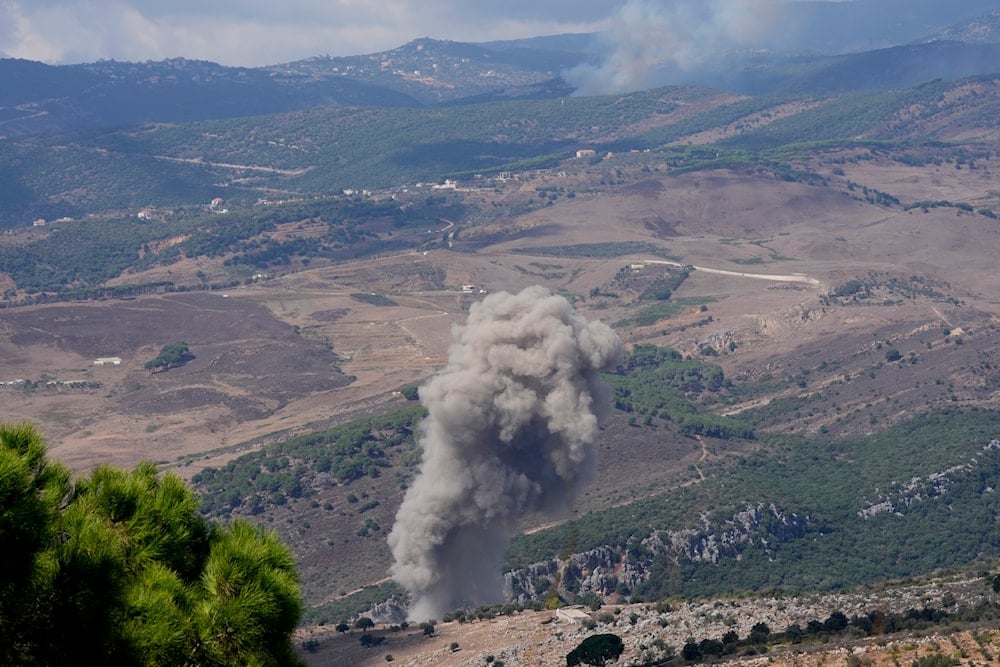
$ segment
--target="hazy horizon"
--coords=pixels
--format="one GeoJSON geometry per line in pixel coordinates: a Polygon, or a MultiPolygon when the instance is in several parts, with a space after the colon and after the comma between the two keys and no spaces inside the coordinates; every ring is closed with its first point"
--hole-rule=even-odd
{"type": "MultiPolygon", "coordinates": [[[[444,0],[417,3],[410,0],[324,2],[320,0],[291,0],[280,5],[263,1],[198,3],[188,0],[166,3],[159,0],[10,0],[0,4],[0,56],[38,61],[56,65],[112,60],[138,62],[181,57],[215,62],[223,65],[255,67],[290,62],[320,55],[343,56],[364,55],[392,49],[421,37],[464,42],[486,42],[573,33],[599,32],[609,37],[605,46],[613,53],[623,38],[637,44],[636,34],[656,37],[655,55],[684,63],[721,46],[793,43],[788,39],[813,40],[801,18],[809,12],[788,12],[786,8],[807,3],[819,10],[843,3],[832,0],[652,0],[583,1],[553,0],[543,3],[514,0],[504,3],[475,4],[444,0]]],[[[1000,6],[1000,2],[985,0],[957,0],[944,8],[930,0],[850,0],[850,10],[836,9],[840,17],[854,11],[868,45],[879,44],[872,31],[884,30],[887,42],[901,30],[930,31],[1000,6]],[[875,26],[865,12],[877,6],[886,8],[897,21],[875,26]]]]}

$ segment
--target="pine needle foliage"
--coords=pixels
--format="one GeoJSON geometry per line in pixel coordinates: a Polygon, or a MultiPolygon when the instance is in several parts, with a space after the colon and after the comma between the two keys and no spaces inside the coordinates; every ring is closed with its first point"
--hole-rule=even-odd
{"type": "Polygon", "coordinates": [[[33,425],[0,425],[0,665],[299,665],[291,646],[291,635],[301,615],[300,591],[293,554],[275,535],[243,521],[228,526],[212,525],[197,512],[199,500],[180,478],[171,474],[159,475],[154,465],[145,462],[132,471],[103,466],[73,483],[66,467],[46,459],[45,443],[33,425]]]}

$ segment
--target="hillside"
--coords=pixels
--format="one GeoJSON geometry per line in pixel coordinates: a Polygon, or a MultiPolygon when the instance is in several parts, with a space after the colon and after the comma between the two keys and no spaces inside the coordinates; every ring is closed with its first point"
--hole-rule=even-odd
{"type": "MultiPolygon", "coordinates": [[[[376,472],[348,481],[318,476],[312,454],[300,460],[274,443],[380,413],[403,402],[395,390],[426,377],[444,362],[451,324],[461,322],[474,296],[460,290],[469,283],[494,291],[540,282],[573,296],[580,311],[614,324],[629,343],[654,342],[719,365],[731,388],[685,390],[697,413],[733,417],[756,434],[754,441],[698,430],[681,403],[617,413],[601,453],[613,460],[580,499],[598,527],[541,531],[524,541],[516,565],[531,564],[572,541],[582,553],[608,542],[601,521],[628,525],[607,508],[652,496],[647,507],[694,508],[711,496],[721,526],[748,507],[773,502],[780,512],[822,517],[825,525],[839,525],[865,504],[830,505],[825,515],[800,496],[765,495],[762,474],[789,477],[766,456],[753,465],[756,492],[746,491],[732,456],[763,447],[765,455],[796,447],[789,435],[803,436],[802,455],[820,455],[835,443],[885,457],[867,465],[874,471],[900,455],[900,440],[874,450],[872,435],[928,410],[995,409],[993,219],[992,185],[996,156],[958,163],[959,149],[946,145],[899,149],[849,142],[796,150],[784,171],[777,162],[727,161],[686,148],[629,154],[500,183],[450,195],[465,208],[425,213],[456,222],[417,223],[406,242],[407,225],[371,217],[380,204],[332,198],[309,209],[276,207],[287,219],[260,219],[250,238],[218,236],[238,229],[236,212],[193,217],[187,238],[170,243],[130,240],[159,254],[218,243],[219,255],[197,249],[111,281],[137,300],[23,306],[10,309],[3,350],[10,378],[31,378],[32,388],[7,387],[10,413],[38,420],[52,436],[58,455],[83,468],[108,456],[124,464],[149,456],[195,477],[218,511],[248,514],[279,528],[300,555],[310,605],[383,579],[389,557],[383,540],[415,462],[412,439],[381,447],[376,472]],[[358,233],[350,248],[381,236],[410,244],[349,262],[303,243],[341,227],[358,233]],[[173,339],[188,341],[196,360],[183,368],[149,376],[141,366],[173,339]],[[83,335],[89,322],[104,316],[119,322],[115,339],[83,335]],[[277,476],[252,493],[235,483],[253,476],[254,465],[277,476]],[[184,284],[206,287],[225,278],[240,284],[187,295],[168,291],[184,284]],[[354,381],[314,387],[334,365],[354,381]],[[228,470],[221,487],[204,486],[206,469],[228,470]],[[121,367],[91,367],[97,356],[122,356],[121,367]],[[98,388],[49,386],[49,381],[99,382],[98,388]],[[187,319],[185,303],[197,297],[202,320],[187,319]],[[669,261],[696,267],[680,283],[669,261]],[[171,407],[176,398],[198,408],[180,415],[171,407]],[[270,350],[285,350],[298,365],[278,360],[270,350]],[[231,260],[260,251],[249,265],[231,260]],[[220,307],[237,317],[230,321],[213,312],[220,307]],[[268,275],[247,285],[250,270],[268,275]],[[352,212],[358,223],[333,224],[352,212]],[[487,216],[497,202],[506,213],[487,216]]],[[[957,450],[906,477],[928,477],[960,464],[995,437],[980,429],[957,450]]],[[[733,580],[755,581],[748,570],[719,568],[713,570],[714,590],[731,590],[733,580]]],[[[938,554],[900,574],[970,559],[968,551],[938,554]]],[[[685,517],[654,520],[672,530],[698,529],[693,509],[685,517]]],[[[889,475],[858,490],[868,496],[904,478],[889,475]]],[[[797,586],[814,587],[802,569],[781,574],[797,586]]],[[[905,530],[940,532],[943,527],[914,518],[905,530]]],[[[837,456],[822,477],[838,480],[837,456]]],[[[843,586],[866,570],[837,574],[843,586]]],[[[339,618],[318,606],[312,618],[339,618]]],[[[59,238],[46,227],[31,234],[59,238]]],[[[424,207],[430,191],[413,195],[424,207]]],[[[97,290],[78,297],[115,296],[97,290]]]]}
{"type": "Polygon", "coordinates": [[[413,106],[419,103],[412,98],[384,87],[336,78],[319,81],[304,81],[276,76],[266,70],[224,67],[214,63],[178,58],[159,62],[125,63],[106,61],[91,64],[54,66],[24,60],[0,59],[0,77],[6,84],[0,98],[3,115],[0,136],[7,137],[56,134],[81,130],[102,129],[151,123],[175,122],[265,114],[333,104],[391,106],[413,106]]]}
{"type": "Polygon", "coordinates": [[[937,79],[949,80],[994,73],[1000,46],[990,41],[968,43],[957,39],[942,39],[839,55],[786,54],[765,52],[734,53],[719,62],[709,64],[690,73],[677,72],[666,69],[652,76],[653,80],[675,83],[697,83],[721,88],[738,93],[756,95],[779,92],[807,93],[817,95],[866,90],[893,90],[914,86],[937,79]]]}
{"type": "MultiPolygon", "coordinates": [[[[176,209],[179,205],[206,204],[217,195],[244,207],[260,200],[297,200],[318,195],[406,188],[420,182],[439,183],[447,178],[468,181],[505,172],[579,165],[571,159],[580,147],[603,151],[668,150],[665,144],[716,143],[757,151],[808,142],[866,140],[896,143],[960,140],[976,151],[970,141],[991,139],[996,129],[990,121],[1000,93],[994,75],[951,81],[937,81],[908,89],[880,92],[847,92],[836,95],[789,94],[743,98],[705,89],[671,87],[622,96],[530,101],[507,101],[429,110],[334,107],[235,120],[146,127],[102,133],[0,142],[0,173],[6,174],[0,225],[19,228],[36,219],[80,218],[93,212],[132,217],[143,207],[176,209]]],[[[705,160],[687,157],[686,165],[701,165],[705,160]]]]}
{"type": "MultiPolygon", "coordinates": [[[[317,664],[381,664],[390,652],[403,664],[557,663],[593,629],[624,635],[630,662],[661,665],[668,645],[680,654],[690,638],[718,641],[786,664],[830,655],[881,664],[954,653],[976,661],[994,661],[996,602],[989,578],[1000,549],[995,513],[1000,433],[1000,279],[996,271],[999,80],[995,74],[870,91],[850,75],[841,90],[740,96],[711,88],[667,87],[620,96],[490,101],[460,106],[389,108],[331,106],[264,115],[10,139],[0,142],[3,233],[0,237],[0,419],[37,422],[59,457],[79,472],[105,461],[129,466],[145,458],[185,476],[202,495],[202,512],[216,518],[246,517],[277,531],[297,555],[307,608],[302,650],[317,664]],[[399,628],[402,592],[386,579],[391,556],[385,537],[420,463],[418,386],[447,364],[454,329],[486,295],[532,285],[564,295],[582,317],[610,324],[629,349],[622,365],[605,373],[615,408],[599,439],[599,466],[566,514],[520,517],[505,556],[503,605],[439,623],[437,637],[399,628]],[[367,649],[332,627],[374,613],[387,649],[367,649]],[[553,620],[551,605],[620,606],[589,628],[553,620]],[[182,340],[189,353],[168,368],[147,367],[161,349],[182,340]],[[875,611],[894,617],[906,640],[873,633],[875,611]],[[953,623],[962,634],[922,642],[913,635],[953,623]],[[766,640],[748,643],[754,620],[769,624],[766,640]],[[849,624],[824,627],[837,610],[849,624]]],[[[421,42],[393,57],[488,58],[453,43],[421,42]]],[[[522,45],[493,45],[511,64],[522,45]]]]}
{"type": "MultiPolygon", "coordinates": [[[[265,68],[272,74],[286,80],[314,80],[346,79],[398,91],[426,104],[511,96],[532,96],[530,89],[558,78],[561,72],[581,62],[583,56],[577,52],[535,47],[530,45],[498,43],[481,45],[422,38],[388,51],[367,55],[348,57],[318,57],[265,68]]],[[[559,84],[552,96],[566,96],[572,91],[564,84],[559,84]]]]}
{"type": "Polygon", "coordinates": [[[6,82],[0,95],[0,137],[43,135],[155,123],[172,123],[262,115],[332,105],[358,107],[410,107],[490,99],[565,97],[573,90],[558,80],[560,71],[581,62],[582,54],[506,44],[493,48],[455,42],[421,39],[386,52],[350,57],[317,57],[295,62],[259,68],[228,67],[209,62],[179,58],[139,63],[108,61],[75,65],[52,66],[24,60],[0,59],[0,80],[6,82]]]}
{"type": "Polygon", "coordinates": [[[952,25],[933,35],[925,38],[920,41],[960,41],[968,43],[995,43],[1000,42],[1000,10],[993,10],[991,13],[952,25]]]}
{"type": "MultiPolygon", "coordinates": [[[[141,62],[104,61],[59,66],[8,58],[0,60],[0,139],[118,128],[154,123],[183,123],[198,120],[229,119],[332,106],[404,108],[481,103],[492,100],[569,98],[575,89],[563,76],[579,66],[600,68],[614,62],[620,45],[613,34],[554,35],[478,44],[422,38],[383,52],[351,56],[318,55],[302,60],[256,68],[232,67],[182,58],[141,62]]],[[[997,59],[992,30],[995,6],[987,0],[964,0],[942,7],[889,0],[868,0],[852,3],[785,3],[771,8],[770,26],[752,42],[731,45],[703,55],[694,65],[678,68],[650,54],[652,74],[644,85],[710,85],[743,95],[793,91],[816,94],[862,88],[879,89],[912,86],[934,78],[957,78],[989,73],[997,59]]]]}

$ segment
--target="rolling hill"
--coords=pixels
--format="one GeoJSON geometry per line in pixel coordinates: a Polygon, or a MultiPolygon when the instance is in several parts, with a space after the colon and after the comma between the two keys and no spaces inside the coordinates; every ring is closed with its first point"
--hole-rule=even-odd
{"type": "Polygon", "coordinates": [[[328,629],[368,612],[388,621],[375,631],[402,660],[533,662],[527,635],[559,660],[591,630],[558,624],[548,605],[621,606],[619,615],[590,620],[628,639],[629,659],[660,665],[689,641],[751,634],[750,615],[772,624],[761,648],[794,661],[798,645],[784,630],[797,622],[810,651],[824,644],[924,658],[923,648],[881,647],[862,621],[876,607],[905,631],[968,622],[955,650],[985,656],[996,649],[980,624],[996,617],[989,581],[1000,554],[995,516],[1000,431],[997,272],[1000,81],[995,73],[921,81],[928,54],[992,54],[993,45],[941,41],[844,56],[804,57],[765,94],[742,94],[717,88],[672,86],[614,96],[568,98],[551,76],[557,66],[592,56],[579,36],[559,40],[470,45],[422,40],[389,53],[347,61],[324,58],[244,73],[203,63],[101,63],[72,70],[12,62],[27,73],[17,112],[57,117],[56,107],[31,106],[55,90],[100,90],[90,129],[10,136],[0,142],[1,419],[37,421],[59,457],[80,471],[106,461],[129,465],[148,458],[189,478],[214,518],[245,517],[278,531],[297,553],[308,611],[303,648],[320,664],[382,664],[386,657],[328,629]],[[483,294],[537,284],[568,298],[582,316],[611,324],[630,349],[624,363],[607,374],[616,407],[601,437],[598,469],[565,517],[529,516],[519,523],[504,568],[506,608],[455,611],[435,639],[398,626],[403,594],[388,581],[387,531],[420,463],[418,385],[446,364],[452,333],[483,294]],[[178,101],[163,113],[195,115],[101,130],[101,104],[144,91],[178,101]],[[152,374],[145,366],[163,346],[184,340],[192,356],[181,366],[152,374]],[[242,85],[272,91],[273,112],[240,112],[242,85]],[[361,106],[322,102],[323,91],[399,102],[361,106]],[[833,611],[852,614],[843,627],[822,626],[833,611]],[[199,108],[216,85],[234,92],[199,108]],[[492,68],[498,85],[471,85],[492,68]],[[434,64],[453,72],[427,83],[434,64]],[[333,70],[351,65],[357,80],[333,70]]]}

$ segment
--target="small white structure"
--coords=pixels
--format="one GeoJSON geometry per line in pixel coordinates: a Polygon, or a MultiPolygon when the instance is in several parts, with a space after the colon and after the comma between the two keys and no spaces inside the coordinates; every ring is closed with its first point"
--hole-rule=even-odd
{"type": "Polygon", "coordinates": [[[109,365],[118,366],[122,364],[122,359],[119,357],[101,357],[103,358],[98,358],[93,361],[93,364],[97,366],[105,366],[109,365]]]}
{"type": "Polygon", "coordinates": [[[476,287],[477,286],[469,284],[471,285],[463,285],[461,289],[463,293],[475,293],[476,291],[476,287]]]}
{"type": "Polygon", "coordinates": [[[592,149],[580,149],[576,151],[576,157],[579,158],[587,157],[591,157],[596,155],[596,150],[592,149]]]}

